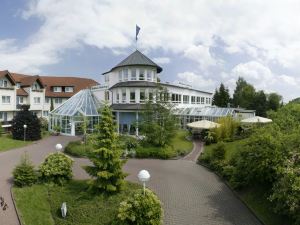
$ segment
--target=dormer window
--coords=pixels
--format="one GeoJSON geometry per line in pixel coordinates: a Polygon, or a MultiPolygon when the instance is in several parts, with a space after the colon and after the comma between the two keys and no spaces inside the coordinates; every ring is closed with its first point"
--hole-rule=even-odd
{"type": "Polygon", "coordinates": [[[62,87],[53,87],[53,92],[62,92],[62,87]]]}
{"type": "Polygon", "coordinates": [[[141,68],[139,70],[139,80],[145,80],[145,70],[141,68]]]}
{"type": "Polygon", "coordinates": [[[65,87],[65,92],[74,92],[74,88],[72,87],[65,87]]]}
{"type": "Polygon", "coordinates": [[[19,90],[20,87],[20,83],[17,83],[16,85],[19,90]]]}
{"type": "Polygon", "coordinates": [[[7,80],[0,80],[0,87],[2,87],[7,88],[8,87],[8,83],[7,80]]]}
{"type": "Polygon", "coordinates": [[[33,90],[38,90],[39,88],[39,86],[36,82],[32,87],[33,90]]]}
{"type": "Polygon", "coordinates": [[[136,80],[136,70],[137,69],[133,68],[131,70],[131,80],[136,80]]]}

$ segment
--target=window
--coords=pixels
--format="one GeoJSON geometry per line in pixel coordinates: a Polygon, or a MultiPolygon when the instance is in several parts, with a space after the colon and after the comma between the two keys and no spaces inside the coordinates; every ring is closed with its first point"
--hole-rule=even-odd
{"type": "Polygon", "coordinates": [[[19,104],[23,104],[23,102],[24,98],[21,96],[17,96],[17,103],[19,104]]]}
{"type": "Polygon", "coordinates": [[[34,104],[40,104],[40,97],[34,97],[34,104]]]}
{"type": "Polygon", "coordinates": [[[191,104],[196,104],[196,97],[195,96],[191,96],[191,104]]]}
{"type": "Polygon", "coordinates": [[[65,92],[73,92],[74,90],[74,88],[72,87],[65,87],[65,92]]]}
{"type": "Polygon", "coordinates": [[[131,70],[131,80],[136,80],[136,70],[137,69],[133,68],[131,70]]]}
{"type": "Polygon", "coordinates": [[[122,89],[122,103],[126,103],[126,89],[122,89]]]}
{"type": "Polygon", "coordinates": [[[57,104],[61,104],[62,103],[62,99],[60,98],[55,98],[55,103],[57,104]]]}
{"type": "Polygon", "coordinates": [[[105,77],[105,81],[106,83],[109,82],[109,74],[106,74],[105,77]]]}
{"type": "Polygon", "coordinates": [[[189,96],[187,95],[183,95],[183,104],[189,104],[189,96]]]}
{"type": "Polygon", "coordinates": [[[206,104],[209,104],[209,98],[206,98],[206,104]]]}
{"type": "Polygon", "coordinates": [[[135,103],[135,90],[130,90],[130,103],[135,103]]]}
{"type": "Polygon", "coordinates": [[[152,102],[153,100],[153,90],[149,90],[149,101],[152,102]]]}
{"type": "Polygon", "coordinates": [[[172,102],[175,103],[181,103],[181,95],[179,94],[172,94],[172,102]]]}
{"type": "Polygon", "coordinates": [[[145,80],[145,75],[144,74],[145,70],[141,68],[139,70],[139,80],[145,80]]]}
{"type": "Polygon", "coordinates": [[[32,90],[39,90],[39,85],[36,83],[34,83],[32,87],[32,90]]]}
{"type": "Polygon", "coordinates": [[[2,103],[5,104],[10,104],[10,98],[12,97],[8,96],[2,96],[2,103]]]}
{"type": "Polygon", "coordinates": [[[109,99],[109,91],[105,91],[105,100],[108,101],[109,99]]]}
{"type": "Polygon", "coordinates": [[[196,98],[197,104],[200,104],[200,97],[198,97],[196,98]]]}
{"type": "Polygon", "coordinates": [[[201,98],[201,104],[204,104],[204,99],[206,98],[202,97],[201,98]]]}
{"type": "Polygon", "coordinates": [[[7,112],[0,112],[0,119],[6,121],[7,121],[7,112]]]}
{"type": "Polygon", "coordinates": [[[122,70],[119,70],[119,81],[122,81],[122,70]]]}
{"type": "Polygon", "coordinates": [[[151,70],[147,70],[147,80],[150,81],[152,80],[152,71],[151,70]]]}
{"type": "Polygon", "coordinates": [[[120,97],[119,92],[117,92],[116,98],[116,102],[119,103],[120,97]]]}
{"type": "Polygon", "coordinates": [[[124,81],[127,81],[128,79],[128,69],[124,69],[123,71],[124,75],[123,73],[124,79],[124,81]]]}
{"type": "Polygon", "coordinates": [[[4,88],[8,87],[8,83],[7,80],[0,80],[0,87],[4,87],[4,88]]]}
{"type": "Polygon", "coordinates": [[[144,89],[140,89],[140,102],[145,102],[145,90],[144,89]]]}
{"type": "Polygon", "coordinates": [[[43,116],[46,117],[48,116],[49,112],[47,111],[43,111],[43,116]]]}
{"type": "Polygon", "coordinates": [[[53,92],[62,92],[62,87],[53,87],[53,92]]]}
{"type": "Polygon", "coordinates": [[[45,98],[45,103],[49,104],[50,100],[50,98],[48,97],[45,98]]]}
{"type": "Polygon", "coordinates": [[[18,83],[16,84],[17,88],[20,88],[20,83],[18,83]]]}

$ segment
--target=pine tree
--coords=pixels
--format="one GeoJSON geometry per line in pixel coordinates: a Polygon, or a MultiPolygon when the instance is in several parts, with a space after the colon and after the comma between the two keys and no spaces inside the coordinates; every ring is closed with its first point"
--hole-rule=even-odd
{"type": "Polygon", "coordinates": [[[24,140],[24,133],[25,133],[25,138],[26,140],[30,140],[32,141],[41,139],[41,126],[40,121],[35,114],[34,114],[30,111],[29,110],[29,105],[22,105],[22,110],[18,112],[16,116],[13,118],[12,123],[12,134],[14,139],[20,140],[24,140]],[[24,125],[27,125],[25,132],[24,132],[24,125]]]}
{"type": "Polygon", "coordinates": [[[236,83],[236,89],[234,90],[233,99],[233,103],[235,107],[239,107],[246,108],[246,109],[251,108],[252,105],[254,101],[255,93],[255,89],[252,85],[247,83],[243,78],[239,77],[236,83]]]}
{"type": "Polygon", "coordinates": [[[225,88],[224,84],[222,83],[221,82],[219,89],[216,89],[213,98],[213,105],[215,105],[219,107],[227,107],[229,102],[230,102],[230,96],[228,88],[225,88]]]}
{"type": "Polygon", "coordinates": [[[92,187],[99,191],[102,191],[106,193],[111,193],[116,192],[121,190],[124,183],[124,179],[127,175],[122,171],[122,167],[126,161],[120,159],[121,151],[118,147],[117,142],[117,137],[115,131],[115,126],[111,110],[106,104],[101,111],[101,119],[98,128],[98,132],[94,143],[96,148],[89,157],[93,164],[93,166],[85,167],[88,174],[95,178],[92,182],[92,187]]]}

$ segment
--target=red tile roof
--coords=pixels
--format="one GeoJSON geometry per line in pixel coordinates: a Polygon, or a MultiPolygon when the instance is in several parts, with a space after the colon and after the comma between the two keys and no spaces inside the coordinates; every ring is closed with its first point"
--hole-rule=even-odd
{"type": "Polygon", "coordinates": [[[23,88],[19,88],[18,90],[17,88],[17,96],[28,96],[28,94],[23,88]]]}
{"type": "Polygon", "coordinates": [[[5,77],[6,76],[10,81],[13,85],[15,85],[15,81],[12,76],[9,72],[8,70],[3,70],[5,71],[0,71],[0,78],[5,77]]]}
{"type": "Polygon", "coordinates": [[[32,76],[23,74],[15,73],[11,73],[12,76],[17,83],[21,83],[21,86],[28,86],[28,85],[33,83],[33,82],[38,79],[41,83],[43,87],[44,85],[46,89],[46,97],[63,97],[68,98],[72,96],[81,90],[86,88],[90,88],[91,87],[99,84],[99,83],[91,79],[86,78],[72,77],[47,76],[37,76],[39,75],[32,76]],[[72,87],[74,88],[73,92],[53,92],[53,87],[57,87],[55,86],[62,87],[72,87]]]}

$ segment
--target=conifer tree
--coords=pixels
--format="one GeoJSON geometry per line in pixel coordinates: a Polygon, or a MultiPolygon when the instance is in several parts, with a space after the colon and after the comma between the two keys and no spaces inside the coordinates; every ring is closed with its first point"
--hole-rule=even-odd
{"type": "Polygon", "coordinates": [[[37,116],[30,111],[29,110],[30,105],[23,105],[20,107],[22,107],[21,111],[17,112],[17,115],[13,118],[12,123],[12,134],[14,139],[20,140],[24,140],[24,133],[25,133],[25,140],[30,140],[32,141],[41,139],[41,126],[40,121],[37,116]],[[27,125],[25,132],[24,132],[24,125],[27,125]]]}
{"type": "Polygon", "coordinates": [[[126,175],[122,170],[122,166],[124,165],[125,161],[120,159],[121,153],[122,153],[117,144],[117,137],[115,131],[115,126],[111,110],[106,104],[101,111],[101,118],[99,123],[98,130],[94,144],[96,149],[92,153],[89,157],[93,164],[93,166],[85,167],[88,174],[95,178],[92,182],[92,187],[99,191],[110,193],[116,192],[121,190],[124,182],[126,175]]]}

